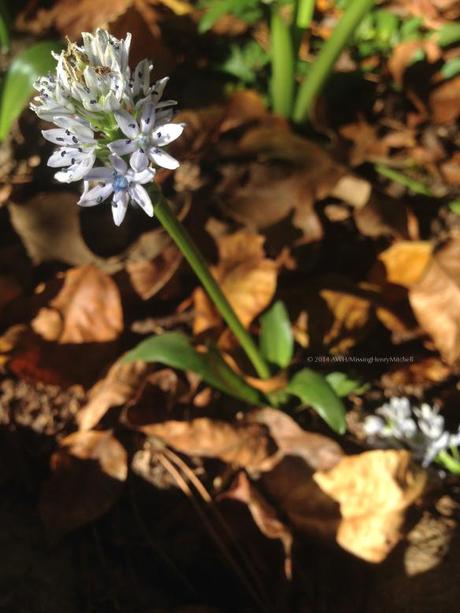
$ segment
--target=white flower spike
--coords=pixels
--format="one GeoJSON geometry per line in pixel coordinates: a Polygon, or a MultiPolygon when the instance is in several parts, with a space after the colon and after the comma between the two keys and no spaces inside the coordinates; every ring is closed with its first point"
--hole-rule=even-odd
{"type": "Polygon", "coordinates": [[[153,181],[156,166],[173,170],[179,167],[179,161],[162,149],[182,135],[184,124],[172,123],[174,100],[161,101],[169,77],[165,77],[150,85],[150,76],[153,66],[147,58],[138,63],[133,72],[129,66],[130,34],[119,40],[101,28],[94,34],[82,33],[82,46],[69,42],[67,49],[59,54],[53,54],[57,60],[56,73],[39,78],[35,86],[39,94],[30,105],[40,118],[53,123],[58,127],[42,131],[43,136],[58,147],[48,160],[48,166],[61,169],[54,175],[58,181],[68,183],[84,179],[84,191],[78,204],[87,207],[97,205],[112,196],[112,211],[115,225],[121,225],[129,204],[142,208],[148,216],[153,216],[153,206],[147,191],[143,186],[153,181]],[[95,165],[98,160],[103,166],[95,165]]]}

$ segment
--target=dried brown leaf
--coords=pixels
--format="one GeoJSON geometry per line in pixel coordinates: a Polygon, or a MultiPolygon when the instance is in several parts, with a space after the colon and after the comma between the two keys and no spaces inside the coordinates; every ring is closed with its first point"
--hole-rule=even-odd
{"type": "Polygon", "coordinates": [[[454,122],[460,115],[460,75],[452,79],[444,81],[434,89],[429,98],[429,105],[432,112],[433,121],[440,124],[454,122]]]}
{"type": "Polygon", "coordinates": [[[257,424],[233,424],[222,421],[205,418],[197,418],[190,421],[169,421],[141,426],[140,428],[145,434],[159,438],[166,444],[185,454],[196,456],[216,458],[243,468],[254,470],[268,470],[276,460],[275,455],[276,447],[265,428],[257,424]]]}
{"type": "Polygon", "coordinates": [[[323,148],[288,131],[285,126],[264,125],[247,131],[233,154],[242,158],[241,166],[232,166],[227,168],[225,177],[218,189],[223,201],[223,209],[238,221],[254,228],[263,229],[282,221],[292,213],[294,226],[302,231],[304,243],[319,240],[322,236],[322,228],[313,206],[316,201],[330,194],[340,177],[344,175],[344,170],[330,158],[323,148]],[[248,163],[248,157],[256,160],[248,163]]]}
{"type": "Polygon", "coordinates": [[[92,253],[84,242],[80,232],[79,213],[76,204],[76,194],[71,192],[60,192],[55,194],[45,193],[39,194],[23,204],[10,204],[9,208],[12,224],[20,237],[29,255],[35,264],[51,260],[61,261],[71,265],[81,265],[93,263],[99,264],[102,260],[92,253]]]}
{"type": "Polygon", "coordinates": [[[292,564],[291,555],[293,539],[291,531],[280,519],[274,509],[251,482],[245,473],[240,471],[235,480],[227,491],[218,498],[237,500],[247,505],[250,512],[257,526],[264,535],[271,539],[279,539],[283,546],[285,554],[285,573],[287,578],[292,579],[292,564]]]}
{"type": "Polygon", "coordinates": [[[248,417],[251,421],[266,425],[282,456],[299,456],[312,468],[316,470],[326,470],[331,468],[340,461],[343,453],[339,445],[333,440],[322,435],[303,430],[288,414],[275,409],[265,408],[251,411],[248,417]]]}
{"type": "MultiPolygon", "coordinates": [[[[276,288],[277,272],[277,266],[275,262],[265,257],[263,247],[264,237],[244,229],[233,234],[219,237],[217,241],[219,252],[219,264],[213,268],[213,273],[224,293],[240,319],[245,326],[249,326],[253,319],[265,309],[272,300],[276,288]]],[[[204,293],[199,291],[196,300],[197,310],[194,323],[194,331],[197,334],[216,325],[215,311],[204,293]]]]}
{"type": "Polygon", "coordinates": [[[410,302],[419,323],[426,332],[431,335],[436,346],[447,363],[452,364],[456,363],[460,357],[460,239],[456,238],[449,242],[433,255],[432,259],[420,281],[411,288],[409,292],[410,302]]]}
{"type": "Polygon", "coordinates": [[[62,289],[46,308],[42,308],[31,324],[34,331],[49,341],[57,341],[62,344],[69,343],[108,342],[116,339],[123,330],[123,314],[119,290],[110,276],[90,264],[84,267],[72,269],[66,273],[62,289]]]}
{"type": "Polygon", "coordinates": [[[396,242],[378,256],[378,260],[383,264],[385,272],[385,279],[387,283],[399,285],[408,288],[415,284],[421,277],[430,261],[433,249],[433,245],[427,241],[400,241],[396,242]]]}
{"type": "Polygon", "coordinates": [[[405,71],[411,63],[417,53],[421,50],[427,54],[428,61],[432,63],[436,62],[441,56],[441,52],[437,45],[432,41],[428,40],[409,40],[398,44],[394,48],[388,63],[388,67],[392,75],[395,82],[398,86],[402,85],[405,71]]]}
{"type": "Polygon", "coordinates": [[[120,495],[127,476],[127,453],[121,444],[112,436],[111,432],[98,431],[75,432],[61,441],[61,449],[54,454],[51,461],[53,472],[42,488],[40,503],[40,513],[50,539],[54,541],[77,528],[90,522],[106,513],[116,501],[120,495]]]}
{"type": "Polygon", "coordinates": [[[134,362],[126,363],[119,359],[110,369],[106,377],[97,383],[89,392],[89,402],[78,412],[77,419],[80,430],[89,430],[95,426],[110,408],[120,406],[132,404],[141,395],[149,368],[147,364],[143,362],[134,362]]]}
{"type": "Polygon", "coordinates": [[[342,547],[355,555],[368,561],[377,563],[383,561],[400,539],[406,510],[423,492],[426,482],[426,472],[411,465],[411,454],[406,450],[368,451],[355,456],[344,457],[332,470],[316,472],[313,478],[326,493],[339,503],[342,517],[337,534],[337,541],[342,547]]]}

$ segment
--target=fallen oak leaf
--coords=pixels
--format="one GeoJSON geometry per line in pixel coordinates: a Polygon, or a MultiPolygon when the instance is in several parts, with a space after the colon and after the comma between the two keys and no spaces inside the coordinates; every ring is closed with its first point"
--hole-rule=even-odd
{"type": "Polygon", "coordinates": [[[327,471],[317,471],[312,477],[323,491],[339,503],[342,518],[337,531],[337,542],[346,550],[367,561],[377,563],[384,560],[400,539],[406,511],[421,495],[425,487],[427,477],[426,472],[411,465],[411,454],[405,450],[376,450],[342,458],[336,466],[327,471]]]}
{"type": "Polygon", "coordinates": [[[49,341],[56,341],[61,344],[72,343],[106,342],[116,340],[123,330],[123,314],[119,290],[110,276],[92,265],[69,270],[65,275],[63,287],[57,296],[52,300],[48,306],[41,309],[31,324],[33,330],[49,341]]]}

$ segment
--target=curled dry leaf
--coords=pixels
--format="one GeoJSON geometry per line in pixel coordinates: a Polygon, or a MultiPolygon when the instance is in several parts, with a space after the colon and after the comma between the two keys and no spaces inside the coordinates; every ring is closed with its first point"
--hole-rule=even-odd
{"type": "Polygon", "coordinates": [[[283,545],[285,556],[285,574],[288,579],[292,579],[292,564],[291,555],[293,539],[291,531],[279,518],[275,510],[268,502],[251,482],[244,472],[240,471],[229,489],[219,496],[219,500],[226,499],[237,500],[247,505],[250,512],[256,524],[261,532],[270,539],[279,539],[283,545]]]}
{"type": "Polygon", "coordinates": [[[297,456],[301,458],[312,468],[316,470],[328,470],[337,464],[343,455],[342,448],[333,440],[320,434],[304,431],[288,414],[275,409],[265,408],[252,411],[248,414],[248,419],[266,426],[277,445],[281,456],[297,456]]]}
{"type": "Polygon", "coordinates": [[[434,254],[422,278],[409,290],[409,298],[416,317],[422,328],[430,335],[445,361],[450,364],[456,363],[460,357],[460,239],[455,237],[434,254]]]}
{"type": "Polygon", "coordinates": [[[160,439],[166,444],[187,455],[216,458],[243,468],[260,471],[269,470],[278,459],[275,454],[276,446],[264,427],[258,424],[234,424],[206,418],[199,418],[189,421],[169,421],[141,426],[139,429],[149,436],[153,436],[160,439]]]}
{"type": "Polygon", "coordinates": [[[77,419],[80,430],[89,430],[95,426],[107,412],[110,408],[125,405],[132,404],[141,395],[149,369],[149,365],[143,362],[132,362],[126,363],[119,359],[110,369],[105,378],[98,382],[89,392],[89,402],[78,412],[77,419]]]}
{"type": "Polygon", "coordinates": [[[404,74],[406,70],[410,65],[417,53],[421,51],[425,52],[429,62],[434,63],[441,57],[441,52],[439,48],[433,41],[427,40],[409,40],[396,45],[392,51],[392,55],[388,63],[388,67],[392,75],[395,82],[398,86],[402,86],[404,74]]]}
{"type": "Polygon", "coordinates": [[[40,513],[45,525],[49,538],[54,541],[71,531],[90,522],[106,513],[116,501],[120,495],[127,476],[127,452],[109,431],[75,432],[61,441],[61,449],[54,454],[51,461],[52,473],[42,488],[40,503],[40,513]]]}
{"type": "Polygon", "coordinates": [[[339,503],[342,519],[338,528],[337,541],[342,547],[357,556],[368,561],[377,563],[383,561],[399,540],[407,508],[421,496],[426,483],[426,472],[411,465],[411,454],[406,450],[368,451],[355,456],[344,457],[332,470],[316,472],[313,477],[322,490],[339,503]]]}
{"type": "MultiPolygon", "coordinates": [[[[275,293],[277,276],[277,263],[265,257],[263,247],[264,237],[244,229],[233,234],[219,237],[217,241],[219,252],[219,264],[213,268],[213,273],[224,293],[242,322],[246,326],[269,305],[275,293]]],[[[195,335],[215,326],[218,321],[214,309],[202,291],[198,291],[195,298],[197,311],[194,323],[194,329],[195,335]]]]}
{"type": "Polygon", "coordinates": [[[60,292],[50,303],[48,307],[42,308],[32,322],[32,329],[48,341],[56,341],[61,344],[74,343],[106,342],[115,340],[123,330],[123,314],[119,290],[110,276],[92,265],[71,269],[65,275],[64,284],[60,292]]]}
{"type": "Polygon", "coordinates": [[[241,166],[227,167],[226,176],[217,190],[222,197],[224,210],[238,221],[254,228],[263,229],[282,221],[292,213],[294,226],[303,232],[303,242],[311,242],[319,240],[322,236],[322,227],[313,207],[316,201],[329,195],[344,172],[321,147],[289,132],[286,126],[268,125],[249,130],[240,141],[233,155],[241,158],[241,166]],[[248,162],[248,157],[257,160],[248,162]]]}
{"type": "Polygon", "coordinates": [[[141,299],[146,300],[150,299],[161,290],[176,272],[182,261],[182,254],[170,241],[159,254],[152,260],[147,259],[131,260],[126,263],[126,270],[133,288],[136,293],[141,299]]]}

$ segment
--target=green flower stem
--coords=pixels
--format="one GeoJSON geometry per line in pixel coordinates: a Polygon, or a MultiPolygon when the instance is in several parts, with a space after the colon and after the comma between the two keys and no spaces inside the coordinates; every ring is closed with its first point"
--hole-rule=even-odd
{"type": "Polygon", "coordinates": [[[294,95],[295,81],[295,62],[293,42],[289,27],[280,14],[277,4],[273,4],[272,11],[270,28],[271,40],[271,95],[273,111],[287,118],[290,117],[294,95]]]}
{"type": "Polygon", "coordinates": [[[329,40],[324,44],[307,77],[299,89],[292,118],[295,123],[303,123],[309,118],[313,105],[325,82],[331,72],[336,61],[348,42],[354,31],[373,4],[373,0],[350,0],[343,16],[334,30],[329,40]]]}
{"type": "Polygon", "coordinates": [[[186,230],[173,212],[164,196],[160,193],[151,195],[156,217],[174,241],[194,271],[216,307],[243,348],[260,378],[265,379],[270,377],[270,370],[260,354],[252,338],[244,327],[209,270],[205,260],[186,230]]]}

